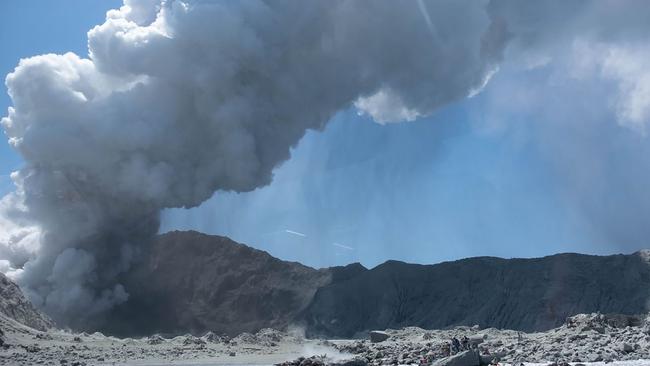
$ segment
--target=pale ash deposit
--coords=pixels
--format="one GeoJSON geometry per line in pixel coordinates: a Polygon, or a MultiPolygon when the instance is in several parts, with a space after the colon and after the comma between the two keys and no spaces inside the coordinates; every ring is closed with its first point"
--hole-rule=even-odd
{"type": "Polygon", "coordinates": [[[268,365],[273,364],[307,366],[336,365],[344,366],[401,365],[469,366],[493,363],[534,365],[591,363],[598,366],[607,363],[618,365],[650,365],[650,346],[650,323],[645,317],[615,315],[583,314],[569,318],[563,326],[545,332],[531,333],[475,327],[457,327],[446,330],[426,330],[414,327],[385,331],[389,338],[380,342],[372,342],[368,339],[348,340],[305,339],[298,331],[282,332],[270,329],[264,329],[255,334],[245,333],[233,338],[217,335],[211,332],[200,337],[189,335],[170,337],[157,335],[136,339],[129,338],[121,339],[100,334],[72,333],[54,329],[39,331],[21,324],[5,316],[0,316],[0,327],[3,331],[3,345],[0,349],[0,364],[5,365],[214,365],[268,365]],[[448,345],[451,338],[467,336],[473,344],[472,349],[448,356],[448,345]]]}

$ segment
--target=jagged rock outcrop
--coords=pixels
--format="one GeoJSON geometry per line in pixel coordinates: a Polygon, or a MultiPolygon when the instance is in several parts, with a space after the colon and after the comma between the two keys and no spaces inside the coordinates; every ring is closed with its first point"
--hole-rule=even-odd
{"type": "Polygon", "coordinates": [[[0,273],[0,314],[32,328],[39,330],[46,330],[50,328],[54,325],[51,319],[39,311],[35,309],[33,305],[26,299],[18,286],[13,282],[7,278],[4,274],[0,273]]]}
{"type": "Polygon", "coordinates": [[[348,337],[366,334],[367,330],[418,326],[432,329],[458,325],[474,325],[530,331],[551,329],[562,324],[569,315],[592,312],[634,314],[645,313],[650,294],[650,252],[644,251],[630,255],[597,256],[566,254],[530,259],[473,258],[433,265],[420,265],[389,261],[372,269],[357,264],[318,270],[293,262],[286,262],[226,238],[193,232],[171,232],[160,236],[152,245],[147,259],[124,277],[123,281],[130,295],[129,300],[115,309],[99,330],[123,336],[190,333],[201,335],[208,331],[233,336],[243,332],[255,332],[263,328],[283,328],[294,324],[304,326],[309,336],[348,337]]]}

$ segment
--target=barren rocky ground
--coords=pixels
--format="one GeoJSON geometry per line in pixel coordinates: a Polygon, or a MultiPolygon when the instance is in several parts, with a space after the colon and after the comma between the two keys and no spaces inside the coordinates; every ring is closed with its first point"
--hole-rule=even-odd
{"type": "MultiPolygon", "coordinates": [[[[411,314],[438,314],[428,307],[430,294],[444,295],[445,291],[416,291],[427,296],[414,296],[413,288],[424,279],[422,270],[472,274],[460,261],[438,266],[419,266],[393,263],[370,271],[352,266],[329,272],[323,272],[280,261],[265,254],[231,242],[222,242],[217,248],[232,262],[217,261],[214,256],[194,254],[190,257],[208,258],[197,274],[212,274],[200,281],[191,281],[191,276],[160,282],[172,284],[169,293],[178,294],[174,289],[192,289],[191,283],[215,289],[210,296],[216,299],[219,293],[233,293],[222,289],[233,285],[237,290],[229,302],[217,302],[220,315],[213,323],[200,321],[203,317],[196,315],[197,308],[208,309],[213,302],[202,302],[203,297],[181,292],[193,307],[176,304],[158,323],[187,316],[182,309],[187,309],[197,327],[180,327],[195,333],[177,336],[180,332],[157,334],[150,332],[144,337],[120,338],[98,333],[80,333],[57,329],[49,318],[33,307],[14,283],[0,274],[0,365],[229,365],[348,366],[413,365],[453,366],[478,366],[497,362],[513,364],[590,363],[597,365],[623,362],[627,365],[650,364],[650,326],[650,317],[643,315],[602,315],[598,313],[575,315],[551,330],[527,332],[478,326],[451,326],[438,330],[428,330],[417,327],[369,327],[367,323],[352,323],[356,319],[372,318],[371,309],[383,308],[385,314],[403,319],[399,323],[411,323],[411,314]],[[391,283],[395,285],[382,296],[392,296],[402,302],[348,303],[348,290],[372,284],[391,283]],[[330,304],[336,317],[307,316],[317,323],[293,322],[288,324],[306,324],[301,328],[286,325],[293,316],[304,317],[303,310],[314,290],[319,299],[332,290],[318,309],[329,309],[323,305],[330,304]],[[334,340],[332,336],[314,337],[314,323],[329,328],[357,330],[354,337],[334,340]],[[474,346],[450,356],[449,343],[453,337],[460,339],[466,335],[474,346]],[[295,329],[283,332],[267,328],[254,333],[232,333],[236,328],[260,329],[270,315],[278,329],[295,329]],[[331,280],[331,290],[303,285],[314,278],[331,280]],[[273,299],[271,313],[258,317],[268,303],[265,299],[273,299]],[[202,270],[216,263],[226,274],[202,270]],[[227,334],[207,333],[204,328],[219,329],[227,334]],[[248,317],[250,322],[242,326],[236,322],[248,317]],[[243,261],[250,265],[243,269],[235,265],[243,261]],[[367,309],[364,318],[358,314],[362,309],[367,309]],[[262,282],[266,290],[257,293],[262,282]],[[369,334],[361,329],[377,329],[369,334]],[[281,313],[286,307],[294,313],[281,313]],[[237,312],[229,312],[232,307],[239,307],[237,312]],[[287,275],[292,281],[282,282],[287,275]],[[214,276],[222,282],[210,281],[214,276]],[[337,289],[349,289],[340,293],[337,289]]],[[[561,277],[560,283],[569,283],[548,299],[555,299],[570,289],[580,287],[592,273],[593,261],[608,261],[610,273],[624,277],[620,282],[639,287],[647,278],[632,270],[649,268],[645,251],[629,256],[594,257],[554,256],[553,261],[566,261],[559,268],[575,268],[574,277],[561,277]]],[[[604,274],[601,280],[594,282],[599,290],[582,291],[583,297],[569,303],[617,304],[628,310],[626,303],[637,302],[646,297],[630,288],[610,292],[604,274]]],[[[507,306],[515,304],[502,299],[498,315],[509,320],[507,306]]],[[[532,311],[521,319],[534,323],[539,313],[535,307],[528,307],[532,311]]],[[[483,269],[503,260],[477,258],[483,269]]],[[[143,333],[147,328],[139,328],[148,319],[141,319],[130,326],[143,333]]],[[[158,258],[152,268],[168,268],[165,261],[158,258]]],[[[469,305],[451,304],[470,314],[469,305]]],[[[551,310],[567,301],[551,301],[551,310]]],[[[515,278],[522,271],[513,272],[501,278],[515,278]]],[[[466,317],[461,324],[467,324],[472,317],[466,317]]],[[[460,301],[457,294],[449,299],[460,301]]],[[[456,308],[449,307],[447,316],[456,308]]],[[[470,281],[469,289],[476,284],[470,281]]]]}
{"type": "Polygon", "coordinates": [[[469,366],[496,362],[513,364],[588,363],[602,364],[614,362],[630,361],[624,364],[650,364],[643,360],[650,360],[650,325],[644,317],[591,315],[572,316],[563,326],[546,332],[532,333],[465,326],[444,330],[429,330],[413,327],[385,331],[389,339],[374,343],[368,339],[342,340],[305,339],[299,332],[281,332],[267,328],[255,334],[245,333],[233,338],[208,333],[201,337],[187,335],[168,338],[158,335],[135,339],[121,339],[100,334],[73,333],[55,329],[40,331],[23,325],[5,316],[0,316],[0,327],[4,332],[4,344],[0,349],[0,365],[65,365],[70,366],[93,365],[222,365],[248,364],[298,366],[343,365],[348,366],[425,364],[459,366],[469,366]],[[460,364],[455,357],[448,357],[448,343],[451,338],[468,336],[476,346],[460,364]]]}

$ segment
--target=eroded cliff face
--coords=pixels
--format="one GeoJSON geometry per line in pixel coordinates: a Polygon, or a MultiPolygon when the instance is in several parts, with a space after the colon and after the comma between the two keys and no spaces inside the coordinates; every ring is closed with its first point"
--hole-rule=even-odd
{"type": "Polygon", "coordinates": [[[596,312],[607,313],[637,314],[646,312],[650,295],[650,267],[643,252],[630,255],[596,256],[564,254],[532,259],[473,258],[427,266],[390,261],[345,281],[330,284],[320,288],[304,314],[309,334],[349,337],[362,330],[392,328],[414,325],[429,329],[443,328],[454,325],[473,325],[529,331],[546,330],[561,325],[567,317],[575,314],[596,312]]]}
{"type": "Polygon", "coordinates": [[[286,262],[226,238],[193,232],[171,232],[158,237],[144,262],[124,277],[124,283],[130,295],[129,300],[114,311],[97,329],[105,332],[125,336],[147,335],[154,333],[202,333],[210,331],[232,335],[268,327],[283,329],[294,325],[304,327],[309,336],[350,337],[365,330],[417,326],[428,328],[442,328],[454,325],[475,325],[531,331],[549,329],[562,324],[569,315],[594,312],[633,314],[645,313],[650,295],[650,268],[644,251],[630,255],[596,256],[564,254],[532,259],[473,258],[433,265],[419,265],[390,261],[369,270],[358,264],[318,270],[293,262],[286,262]]]}
{"type": "Polygon", "coordinates": [[[148,258],[125,278],[125,284],[130,296],[126,303],[117,308],[102,328],[106,332],[124,335],[145,335],[155,333],[202,333],[209,331],[233,335],[243,332],[254,332],[262,328],[285,328],[297,319],[298,314],[308,306],[318,288],[331,282],[331,272],[327,270],[316,270],[298,263],[282,261],[266,253],[235,242],[225,237],[211,236],[195,232],[172,232],[160,236],[152,246],[148,258]]]}
{"type": "Polygon", "coordinates": [[[33,305],[27,300],[18,286],[13,282],[7,278],[4,274],[0,273],[0,314],[32,328],[43,331],[49,329],[54,325],[51,319],[33,307],[33,305]]]}

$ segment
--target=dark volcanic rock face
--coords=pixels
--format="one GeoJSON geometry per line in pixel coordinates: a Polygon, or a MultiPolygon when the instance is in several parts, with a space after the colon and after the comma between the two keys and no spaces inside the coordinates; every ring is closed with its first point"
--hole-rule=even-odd
{"type": "Polygon", "coordinates": [[[286,262],[226,238],[191,232],[172,232],[158,237],[147,260],[123,279],[131,298],[114,311],[100,331],[125,336],[148,335],[155,333],[204,333],[209,330],[219,334],[235,335],[244,332],[255,332],[262,328],[284,328],[293,324],[304,326],[309,335],[349,337],[367,330],[416,326],[432,329],[458,325],[475,325],[531,331],[549,329],[562,324],[569,315],[594,312],[632,314],[645,313],[650,295],[650,268],[646,251],[631,255],[597,256],[566,254],[534,259],[474,258],[432,265],[419,265],[390,261],[369,270],[358,264],[317,270],[292,262],[286,262]]]}
{"type": "Polygon", "coordinates": [[[390,261],[352,278],[320,288],[304,315],[309,333],[315,335],[350,337],[363,330],[393,328],[414,325],[428,329],[443,328],[452,325],[473,325],[529,331],[549,329],[561,325],[569,315],[593,312],[635,314],[646,312],[650,291],[650,269],[644,252],[631,255],[597,256],[566,254],[534,259],[474,258],[426,266],[390,261]]]}
{"type": "Polygon", "coordinates": [[[262,328],[284,328],[294,320],[297,314],[307,307],[317,289],[330,282],[331,273],[327,270],[316,270],[297,263],[282,261],[271,256],[267,253],[237,243],[225,237],[211,236],[195,232],[172,232],[160,236],[152,246],[150,254],[146,261],[127,276],[125,283],[130,296],[128,301],[116,309],[104,327],[104,331],[121,335],[145,335],[155,333],[184,333],[189,332],[200,334],[210,331],[234,335],[244,332],[254,332],[262,328]]]}
{"type": "Polygon", "coordinates": [[[19,287],[5,276],[4,274],[0,273],[0,314],[37,330],[47,330],[53,326],[52,320],[34,308],[32,304],[25,298],[19,287]]]}

